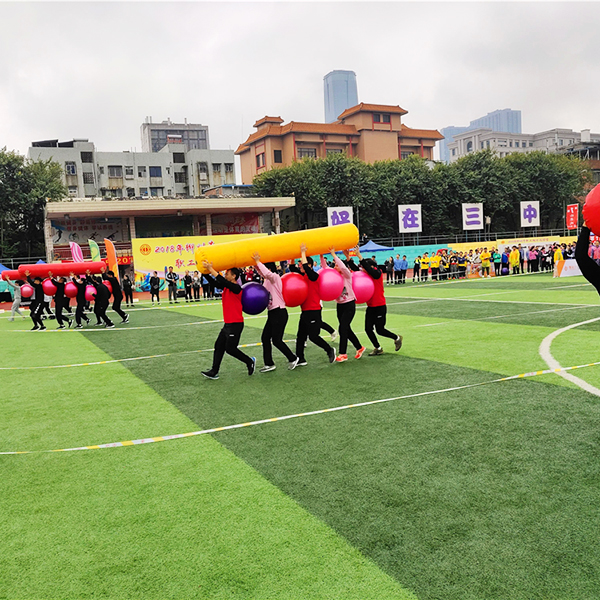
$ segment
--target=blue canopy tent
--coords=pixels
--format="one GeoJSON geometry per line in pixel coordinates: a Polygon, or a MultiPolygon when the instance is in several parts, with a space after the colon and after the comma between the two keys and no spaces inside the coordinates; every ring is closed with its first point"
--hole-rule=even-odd
{"type": "Polygon", "coordinates": [[[370,240],[368,242],[359,248],[361,253],[377,252],[384,251],[394,251],[394,247],[389,247],[380,245],[370,240]]]}
{"type": "Polygon", "coordinates": [[[47,264],[46,262],[40,259],[40,260],[37,261],[36,264],[47,264]]]}

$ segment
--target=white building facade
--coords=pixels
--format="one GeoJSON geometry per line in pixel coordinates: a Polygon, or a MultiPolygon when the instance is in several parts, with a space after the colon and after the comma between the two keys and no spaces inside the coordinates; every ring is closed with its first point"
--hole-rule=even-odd
{"type": "Polygon", "coordinates": [[[492,149],[500,158],[512,153],[525,153],[533,151],[542,151],[548,153],[555,153],[562,152],[570,146],[576,145],[582,141],[600,141],[600,134],[591,134],[588,129],[581,132],[576,132],[570,129],[554,129],[534,134],[497,132],[486,128],[479,128],[461,133],[454,136],[454,141],[448,144],[449,162],[451,163],[468,154],[486,149],[492,149]]]}
{"type": "Polygon", "coordinates": [[[34,142],[27,153],[31,160],[54,160],[63,167],[63,181],[71,197],[90,198],[94,197],[113,198],[179,197],[192,198],[201,196],[204,189],[236,183],[233,150],[187,149],[182,142],[168,143],[158,152],[98,152],[93,143],[85,139],[59,143],[55,140],[34,142]]]}

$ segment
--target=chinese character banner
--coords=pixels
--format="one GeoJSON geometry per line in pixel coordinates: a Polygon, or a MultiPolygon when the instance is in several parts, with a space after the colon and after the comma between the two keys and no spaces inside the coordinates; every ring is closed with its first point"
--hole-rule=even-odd
{"type": "Polygon", "coordinates": [[[108,218],[107,220],[103,218],[69,218],[71,219],[51,220],[51,232],[54,245],[70,244],[70,242],[81,243],[87,243],[88,239],[101,242],[105,238],[118,242],[124,241],[122,227],[122,222],[121,218],[108,218]]]}
{"type": "Polygon", "coordinates": [[[463,230],[480,230],[484,228],[483,203],[463,203],[462,206],[463,226],[463,230]]]}
{"type": "Polygon", "coordinates": [[[524,202],[520,202],[521,227],[540,227],[540,218],[539,201],[526,201],[524,202]]]}
{"type": "Polygon", "coordinates": [[[579,205],[577,204],[573,204],[566,207],[566,229],[571,230],[577,229],[578,225],[578,221],[579,205]]]}
{"type": "Polygon", "coordinates": [[[399,225],[399,229],[400,233],[418,233],[422,232],[422,216],[421,205],[398,205],[399,225]]]}
{"type": "Polygon", "coordinates": [[[344,224],[353,223],[353,207],[350,206],[346,207],[327,207],[327,214],[328,226],[332,226],[344,224]]]}

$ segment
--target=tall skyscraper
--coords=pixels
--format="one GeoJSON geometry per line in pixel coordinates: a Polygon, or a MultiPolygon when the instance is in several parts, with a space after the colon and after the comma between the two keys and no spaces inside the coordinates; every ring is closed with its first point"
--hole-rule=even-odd
{"type": "Polygon", "coordinates": [[[445,138],[439,142],[440,161],[448,163],[450,159],[448,147],[448,144],[454,141],[453,136],[472,130],[480,128],[487,128],[499,132],[519,134],[522,133],[521,122],[521,110],[503,109],[494,111],[480,118],[474,120],[470,122],[469,126],[448,126],[439,130],[445,138]]]}
{"type": "Polygon", "coordinates": [[[335,70],[324,76],[324,91],[325,123],[331,123],[337,121],[339,115],[347,109],[358,104],[358,99],[356,75],[354,71],[339,70],[335,70]]]}

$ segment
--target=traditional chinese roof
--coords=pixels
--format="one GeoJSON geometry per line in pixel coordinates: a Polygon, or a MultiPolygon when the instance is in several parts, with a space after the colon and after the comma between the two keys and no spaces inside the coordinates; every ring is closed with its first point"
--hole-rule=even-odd
{"type": "Polygon", "coordinates": [[[283,119],[280,117],[274,117],[266,116],[261,119],[256,121],[254,125],[252,126],[257,127],[265,123],[273,123],[278,124],[283,123],[283,119]]]}
{"type": "Polygon", "coordinates": [[[367,112],[390,113],[403,115],[409,112],[397,105],[389,105],[371,104],[361,103],[353,107],[347,109],[337,118],[340,120],[344,119],[344,118],[359,112],[367,112]]]}
{"type": "Polygon", "coordinates": [[[436,130],[416,129],[410,128],[403,124],[401,124],[400,136],[405,138],[426,139],[434,139],[439,140],[444,139],[444,136],[436,130]]]}

